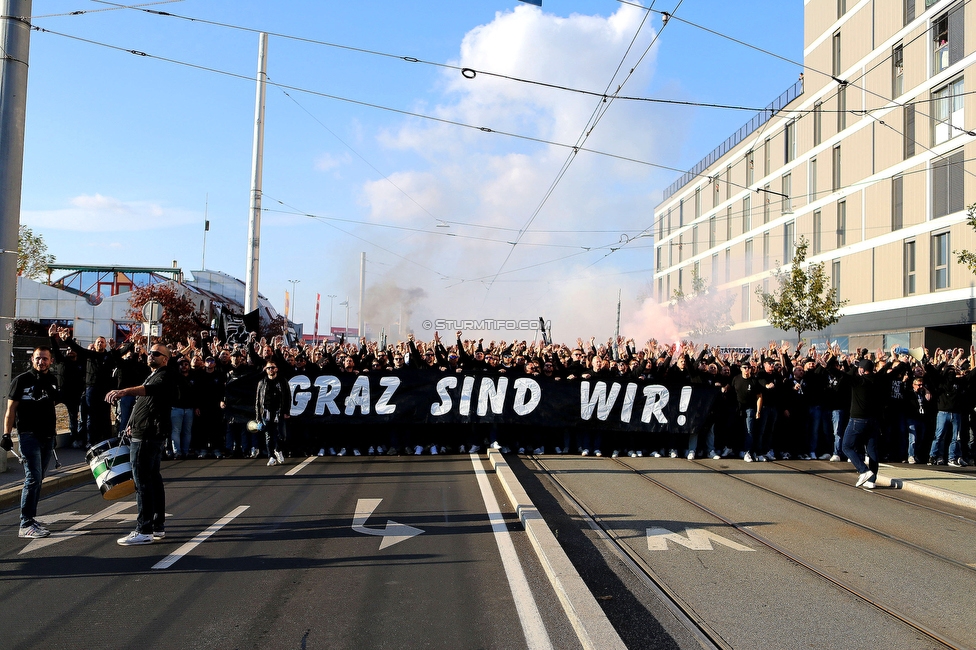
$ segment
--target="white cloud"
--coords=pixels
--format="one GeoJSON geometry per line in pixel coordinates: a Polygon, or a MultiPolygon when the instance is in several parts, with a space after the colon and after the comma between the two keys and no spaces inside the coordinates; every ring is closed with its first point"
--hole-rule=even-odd
{"type": "Polygon", "coordinates": [[[70,199],[67,207],[50,210],[23,210],[21,216],[23,222],[32,226],[56,230],[91,232],[144,231],[181,226],[201,221],[201,216],[197,213],[181,209],[168,208],[157,202],[145,201],[125,201],[99,194],[78,196],[70,199]]]}

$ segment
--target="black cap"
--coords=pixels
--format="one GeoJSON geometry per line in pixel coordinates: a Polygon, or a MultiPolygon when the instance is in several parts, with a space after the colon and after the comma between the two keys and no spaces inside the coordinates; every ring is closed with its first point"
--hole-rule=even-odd
{"type": "Polygon", "coordinates": [[[862,369],[866,371],[870,372],[874,370],[874,363],[868,359],[863,359],[858,362],[858,368],[862,369]]]}

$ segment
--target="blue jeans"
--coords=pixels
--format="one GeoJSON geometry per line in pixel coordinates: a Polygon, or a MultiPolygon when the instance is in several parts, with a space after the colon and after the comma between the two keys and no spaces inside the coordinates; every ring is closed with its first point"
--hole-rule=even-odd
{"type": "Polygon", "coordinates": [[[136,398],[133,396],[126,396],[119,399],[119,410],[117,422],[117,428],[119,433],[121,434],[127,426],[136,398]]]}
{"type": "Polygon", "coordinates": [[[808,408],[807,429],[807,453],[817,456],[820,434],[826,430],[826,414],[821,406],[817,405],[813,405],[808,408]]]}
{"type": "MultiPolygon", "coordinates": [[[[742,450],[746,452],[758,452],[760,449],[754,449],[757,434],[761,437],[764,425],[764,418],[756,419],[756,408],[745,409],[744,422],[745,433],[742,450]]],[[[760,445],[763,440],[758,440],[760,445]]]]}
{"type": "Polygon", "coordinates": [[[282,420],[265,423],[265,436],[266,448],[270,459],[275,451],[280,449],[286,438],[285,422],[282,420]]]}
{"type": "Polygon", "coordinates": [[[150,534],[154,531],[159,532],[164,531],[165,517],[165,494],[160,469],[160,464],[163,444],[157,440],[142,440],[132,439],[130,446],[130,456],[136,493],[138,510],[136,530],[143,534],[150,534]]]}
{"type": "Polygon", "coordinates": [[[21,455],[25,460],[24,466],[25,478],[21,500],[21,527],[26,527],[33,524],[41,494],[41,485],[49,463],[54,445],[54,439],[45,439],[36,437],[31,433],[27,432],[19,434],[20,449],[21,455]]]}
{"type": "Polygon", "coordinates": [[[930,452],[930,460],[937,458],[943,457],[943,451],[946,446],[946,428],[950,429],[951,440],[948,451],[948,459],[958,458],[959,439],[961,432],[962,418],[960,414],[943,411],[938,411],[936,421],[936,428],[930,452]]]}
{"type": "Polygon", "coordinates": [[[910,418],[906,420],[908,435],[908,456],[915,457],[915,449],[916,443],[921,444],[925,438],[925,420],[910,418]]]}
{"type": "Polygon", "coordinates": [[[860,474],[864,473],[869,470],[876,475],[878,470],[877,442],[880,431],[876,420],[872,418],[850,418],[848,425],[844,433],[842,449],[860,474]],[[865,452],[868,456],[870,465],[865,465],[864,460],[865,452]]]}
{"type": "Polygon", "coordinates": [[[171,412],[171,435],[173,450],[175,454],[188,454],[190,450],[191,435],[194,412],[192,408],[183,409],[183,408],[172,407],[171,412]]]}
{"type": "Polygon", "coordinates": [[[848,411],[844,410],[831,410],[831,421],[834,439],[833,454],[839,456],[842,454],[842,440],[848,425],[848,411]]]}

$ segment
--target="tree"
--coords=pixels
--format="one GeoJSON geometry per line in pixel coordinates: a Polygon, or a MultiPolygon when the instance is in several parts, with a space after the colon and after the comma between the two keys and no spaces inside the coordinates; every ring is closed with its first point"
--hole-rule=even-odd
{"type": "Polygon", "coordinates": [[[28,226],[21,224],[19,228],[18,247],[17,270],[18,275],[37,280],[47,275],[48,267],[55,262],[55,256],[47,253],[47,247],[41,235],[35,235],[28,226]]]}
{"type": "Polygon", "coordinates": [[[162,305],[163,311],[160,340],[164,343],[184,344],[188,336],[198,335],[201,330],[206,328],[201,318],[196,314],[194,303],[179,290],[175,283],[158,283],[134,288],[129,297],[130,310],[125,314],[129,320],[141,322],[145,320],[142,311],[145,304],[151,300],[156,300],[162,305]]]}
{"type": "MultiPolygon", "coordinates": [[[[967,267],[971,272],[976,273],[976,253],[969,251],[963,250],[961,251],[953,251],[957,256],[958,263],[967,267]]],[[[976,202],[968,207],[967,212],[967,224],[976,231],[976,202]]]]}
{"type": "Polygon", "coordinates": [[[692,275],[692,294],[685,294],[681,288],[674,290],[671,303],[672,318],[679,329],[696,338],[729,330],[732,324],[731,307],[735,297],[727,292],[719,292],[708,286],[707,281],[694,269],[692,275]]]}
{"type": "Polygon", "coordinates": [[[797,333],[797,343],[802,340],[802,331],[820,331],[840,320],[839,310],[849,301],[839,301],[833,290],[825,273],[823,263],[804,265],[808,243],[805,237],[795,244],[795,253],[789,270],[777,269],[771,273],[780,285],[774,293],[768,293],[757,287],[756,291],[767,315],[767,319],[772,326],[780,330],[797,333]]]}

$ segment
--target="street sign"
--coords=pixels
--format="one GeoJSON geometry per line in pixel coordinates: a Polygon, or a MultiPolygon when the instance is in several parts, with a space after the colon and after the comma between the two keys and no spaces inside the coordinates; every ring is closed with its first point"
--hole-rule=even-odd
{"type": "Polygon", "coordinates": [[[145,320],[152,322],[158,322],[161,320],[163,313],[163,308],[160,302],[156,300],[150,300],[143,307],[142,312],[145,320]]]}

